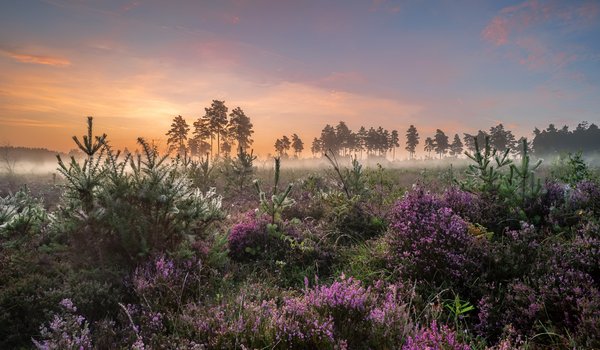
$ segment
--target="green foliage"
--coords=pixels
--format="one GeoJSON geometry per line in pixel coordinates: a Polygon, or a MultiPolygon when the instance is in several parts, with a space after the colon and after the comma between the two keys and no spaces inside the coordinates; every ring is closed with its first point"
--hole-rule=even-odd
{"type": "Polygon", "coordinates": [[[499,169],[511,164],[513,162],[508,158],[509,148],[501,154],[495,149],[492,149],[489,141],[489,137],[486,136],[483,150],[481,149],[476,137],[474,140],[475,150],[473,154],[465,151],[465,155],[474,161],[476,164],[470,164],[466,172],[468,179],[460,185],[467,190],[493,193],[497,193],[501,185],[503,176],[499,169]],[[493,166],[495,162],[496,167],[493,166]]]}
{"type": "MultiPolygon", "coordinates": [[[[141,138],[137,140],[143,151],[132,157],[128,154],[121,158],[120,152],[113,152],[104,137],[97,142],[102,142],[101,148],[93,148],[98,155],[91,154],[82,166],[73,158],[68,167],[59,160],[61,172],[67,179],[66,189],[67,193],[66,200],[59,209],[59,214],[53,225],[56,232],[71,233],[70,240],[89,253],[89,258],[109,261],[110,256],[119,256],[130,262],[155,251],[174,250],[182,241],[195,239],[211,223],[222,218],[221,199],[212,188],[205,193],[193,186],[184,169],[178,169],[179,160],[170,162],[167,155],[161,156],[155,146],[141,138]]],[[[88,125],[91,136],[91,121],[88,125]]]]}
{"type": "Polygon", "coordinates": [[[188,165],[184,169],[186,175],[192,182],[193,186],[205,191],[209,190],[209,188],[214,187],[214,177],[213,173],[215,168],[215,162],[211,163],[209,155],[207,153],[206,157],[202,157],[198,160],[191,160],[188,165]]]}
{"type": "Polygon", "coordinates": [[[292,189],[292,184],[289,184],[283,192],[279,192],[278,188],[280,177],[280,157],[274,157],[275,164],[274,183],[271,193],[271,197],[267,199],[267,195],[261,188],[259,180],[254,180],[254,184],[259,196],[259,211],[268,215],[269,215],[271,224],[275,224],[281,220],[281,214],[284,209],[291,206],[296,202],[291,198],[289,196],[292,189]]]}
{"type": "Polygon", "coordinates": [[[582,181],[590,179],[591,174],[588,166],[584,160],[581,152],[576,153],[569,153],[566,155],[561,155],[555,162],[551,171],[551,175],[556,179],[573,186],[582,181]]]}
{"type": "Polygon", "coordinates": [[[470,191],[483,193],[492,197],[498,198],[509,205],[523,210],[527,201],[536,198],[540,193],[542,187],[540,179],[535,177],[535,172],[543,161],[539,160],[533,165],[528,151],[529,147],[527,140],[523,137],[522,141],[521,162],[517,166],[508,156],[511,149],[507,148],[501,155],[496,149],[490,146],[489,137],[485,136],[485,147],[482,151],[476,138],[474,140],[475,153],[471,154],[467,152],[464,153],[477,164],[470,164],[466,172],[467,179],[460,184],[462,188],[470,191]],[[500,171],[508,166],[509,172],[500,171]]]}
{"type": "Polygon", "coordinates": [[[227,181],[228,187],[232,187],[237,190],[242,191],[246,187],[249,182],[250,177],[254,174],[255,170],[253,162],[257,157],[253,155],[253,150],[248,154],[243,147],[239,146],[237,156],[232,160],[226,160],[223,172],[227,181]]]}
{"type": "Polygon", "coordinates": [[[349,169],[347,168],[341,169],[336,156],[330,149],[325,154],[325,156],[328,160],[333,168],[336,175],[339,186],[349,199],[354,196],[359,196],[364,194],[367,192],[366,181],[362,168],[362,164],[354,157],[351,163],[352,167],[349,169]]]}
{"type": "Polygon", "coordinates": [[[338,247],[340,257],[339,261],[336,265],[336,270],[335,274],[345,273],[350,276],[368,283],[374,283],[380,280],[390,280],[392,272],[385,267],[387,266],[386,253],[388,248],[385,239],[381,238],[377,238],[354,245],[346,247],[338,247]]]}
{"type": "Polygon", "coordinates": [[[468,313],[475,310],[475,307],[467,301],[462,301],[457,293],[453,301],[444,303],[444,307],[449,311],[451,318],[455,326],[455,329],[459,329],[460,324],[461,326],[461,320],[465,324],[467,323],[463,320],[468,317],[468,313]]]}
{"type": "Polygon", "coordinates": [[[18,240],[27,239],[27,235],[37,233],[47,221],[48,215],[42,204],[41,200],[33,198],[26,187],[21,189],[17,192],[4,198],[0,197],[0,237],[5,238],[14,237],[18,240]]]}
{"type": "Polygon", "coordinates": [[[514,164],[510,164],[510,174],[506,179],[507,188],[509,192],[508,195],[516,199],[521,205],[523,208],[526,200],[536,198],[539,194],[542,188],[540,179],[535,177],[535,172],[542,163],[541,159],[532,165],[528,151],[528,144],[526,139],[522,139],[523,148],[520,165],[518,167],[514,164]]]}

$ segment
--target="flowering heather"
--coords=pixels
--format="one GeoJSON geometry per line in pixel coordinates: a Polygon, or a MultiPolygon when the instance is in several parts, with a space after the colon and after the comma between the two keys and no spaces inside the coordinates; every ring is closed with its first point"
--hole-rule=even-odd
{"type": "Polygon", "coordinates": [[[286,298],[282,309],[278,311],[275,323],[277,330],[277,337],[285,340],[292,344],[297,344],[298,340],[305,344],[306,339],[319,340],[313,346],[324,343],[333,344],[342,340],[351,349],[365,346],[375,348],[392,346],[401,342],[408,333],[410,323],[405,301],[401,299],[398,286],[392,285],[384,286],[383,282],[378,282],[374,289],[370,287],[365,288],[360,281],[342,276],[330,285],[316,285],[310,289],[306,279],[304,295],[299,297],[286,298]]]}
{"type": "Polygon", "coordinates": [[[417,189],[410,192],[394,206],[388,237],[390,249],[389,262],[392,268],[400,272],[403,277],[433,283],[438,286],[445,283],[459,287],[464,286],[465,282],[476,278],[481,265],[481,260],[483,240],[474,237],[468,233],[468,223],[453,212],[450,208],[446,207],[444,201],[421,189],[417,189]]]}
{"type": "Polygon", "coordinates": [[[180,261],[176,261],[162,255],[136,268],[131,278],[130,282],[134,293],[137,297],[140,304],[147,305],[154,311],[164,311],[177,309],[188,300],[197,296],[199,286],[204,284],[202,282],[206,276],[202,269],[202,261],[195,258],[180,261]]]}
{"type": "Polygon", "coordinates": [[[444,206],[452,209],[453,212],[472,223],[485,223],[484,215],[489,208],[489,204],[484,202],[479,196],[479,195],[461,190],[455,187],[453,187],[446,190],[443,194],[441,200],[444,206]]]}
{"type": "Polygon", "coordinates": [[[238,260],[246,260],[254,258],[257,253],[266,250],[269,239],[267,229],[268,220],[266,218],[262,217],[257,218],[255,212],[248,212],[243,221],[237,224],[232,227],[228,237],[229,249],[229,253],[232,258],[238,260]]]}
{"type": "Polygon", "coordinates": [[[55,350],[70,349],[77,350],[92,349],[92,344],[90,332],[88,327],[88,323],[83,316],[76,314],[77,309],[70,299],[63,299],[60,303],[62,310],[59,314],[55,314],[51,322],[46,326],[41,326],[41,336],[43,340],[40,341],[32,340],[36,348],[42,350],[55,350]]]}
{"type": "Polygon", "coordinates": [[[600,185],[593,181],[588,180],[584,180],[576,184],[574,192],[571,199],[572,207],[592,210],[594,213],[598,214],[600,211],[600,185]]]}
{"type": "Polygon", "coordinates": [[[162,283],[168,283],[173,280],[178,278],[180,272],[175,269],[173,260],[168,259],[164,256],[160,256],[155,260],[148,263],[140,267],[136,268],[132,281],[135,289],[138,293],[142,293],[149,289],[155,288],[162,283]]]}
{"type": "Polygon", "coordinates": [[[451,330],[445,325],[439,327],[436,321],[434,320],[429,327],[420,329],[414,336],[409,337],[404,345],[403,344],[402,350],[440,349],[448,350],[471,350],[470,346],[459,341],[455,332],[451,330]]]}
{"type": "Polygon", "coordinates": [[[304,301],[309,305],[319,308],[325,307],[333,309],[337,308],[361,312],[365,311],[367,298],[369,294],[369,290],[361,286],[361,282],[353,279],[352,277],[348,278],[342,275],[339,280],[334,281],[331,285],[317,285],[312,289],[308,289],[308,279],[305,279],[305,283],[306,293],[304,301]]]}

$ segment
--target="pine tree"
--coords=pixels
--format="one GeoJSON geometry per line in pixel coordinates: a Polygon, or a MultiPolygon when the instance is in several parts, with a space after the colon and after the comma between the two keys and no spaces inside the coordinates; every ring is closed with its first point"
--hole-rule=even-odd
{"type": "Polygon", "coordinates": [[[285,149],[284,145],[281,139],[278,138],[275,143],[274,146],[275,150],[280,158],[281,157],[282,157],[284,153],[285,149]]]}
{"type": "Polygon", "coordinates": [[[407,138],[406,145],[405,149],[409,152],[410,158],[413,159],[415,154],[416,148],[419,143],[419,135],[415,126],[414,125],[410,125],[409,129],[407,130],[406,137],[407,138]]]}
{"type": "Polygon", "coordinates": [[[463,150],[463,144],[458,134],[455,134],[453,142],[450,146],[450,154],[453,156],[458,156],[462,154],[463,150]]]}
{"type": "Polygon", "coordinates": [[[213,139],[216,134],[217,140],[217,157],[221,156],[220,155],[220,144],[222,136],[226,137],[227,131],[226,127],[227,125],[227,115],[228,109],[225,105],[225,101],[213,100],[210,108],[205,108],[205,118],[209,120],[209,128],[211,135],[211,154],[212,156],[213,143],[213,139]]]}
{"type": "Polygon", "coordinates": [[[195,155],[199,156],[203,156],[208,153],[212,153],[212,134],[210,128],[210,119],[206,115],[197,119],[193,124],[194,129],[193,134],[193,139],[192,139],[195,144],[197,151],[195,155]],[[210,139],[210,143],[207,142],[208,139],[210,139]]]}
{"type": "Polygon", "coordinates": [[[446,153],[449,147],[449,143],[448,138],[442,130],[438,129],[437,129],[434,137],[435,151],[439,154],[440,158],[446,153]]]}
{"type": "Polygon", "coordinates": [[[337,149],[341,150],[343,155],[347,154],[350,138],[352,133],[344,121],[340,121],[335,128],[335,132],[337,144],[337,149]]]}
{"type": "Polygon", "coordinates": [[[300,139],[298,135],[294,133],[292,136],[292,147],[294,151],[296,158],[298,158],[300,154],[303,150],[304,148],[304,144],[302,140],[300,139]]]}
{"type": "Polygon", "coordinates": [[[363,127],[362,125],[357,133],[357,147],[360,152],[360,157],[362,160],[362,153],[366,148],[366,142],[368,134],[367,131],[364,126],[363,127]]]}
{"type": "Polygon", "coordinates": [[[395,152],[396,148],[400,146],[399,143],[399,135],[397,130],[392,130],[390,136],[389,144],[392,149],[393,155],[393,160],[395,160],[395,152]]]}
{"type": "Polygon", "coordinates": [[[327,124],[321,132],[321,136],[320,140],[321,140],[322,151],[326,153],[329,149],[336,154],[340,153],[339,152],[338,144],[337,140],[336,131],[331,125],[327,124]]]}
{"type": "Polygon", "coordinates": [[[428,151],[428,155],[429,159],[431,157],[431,153],[435,148],[435,144],[434,140],[430,137],[427,137],[425,141],[424,149],[427,153],[428,151]]]}
{"type": "Polygon", "coordinates": [[[511,131],[505,130],[503,124],[499,124],[496,126],[490,128],[490,144],[500,152],[504,152],[507,149],[516,149],[516,141],[514,136],[511,131]]]}
{"type": "Polygon", "coordinates": [[[249,117],[247,117],[241,108],[237,106],[230,114],[229,125],[228,123],[227,130],[230,138],[236,141],[239,147],[241,147],[245,150],[250,147],[253,142],[251,138],[252,134],[254,133],[252,124],[249,117]]]}
{"type": "Polygon", "coordinates": [[[287,151],[289,150],[291,146],[291,142],[289,138],[289,137],[284,135],[281,140],[282,148],[283,148],[285,157],[288,157],[287,151]]]}
{"type": "Polygon", "coordinates": [[[316,157],[316,155],[323,152],[322,149],[322,147],[321,140],[315,137],[311,145],[311,152],[313,155],[313,157],[316,157]]]}
{"type": "Polygon", "coordinates": [[[187,135],[190,129],[184,118],[180,114],[174,118],[172,123],[171,128],[166,134],[168,137],[167,144],[169,148],[169,152],[175,151],[179,154],[184,154],[188,148],[186,147],[187,135]]]}

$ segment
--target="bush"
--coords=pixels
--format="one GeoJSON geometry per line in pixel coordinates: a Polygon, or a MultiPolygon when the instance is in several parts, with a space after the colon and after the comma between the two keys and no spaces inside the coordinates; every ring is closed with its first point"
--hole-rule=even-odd
{"type": "Polygon", "coordinates": [[[390,249],[388,259],[390,268],[400,273],[401,278],[425,282],[435,289],[441,286],[455,287],[458,291],[465,289],[467,285],[481,275],[482,263],[485,252],[486,240],[469,234],[467,222],[457,215],[437,197],[417,187],[412,191],[407,193],[403,199],[397,202],[392,212],[392,216],[387,238],[390,249]]]}
{"type": "Polygon", "coordinates": [[[83,316],[77,314],[77,309],[70,299],[63,299],[60,303],[62,310],[53,316],[53,320],[46,326],[41,326],[41,336],[42,340],[38,341],[32,338],[35,347],[41,350],[69,349],[71,350],[92,349],[92,342],[88,323],[83,316]]]}
{"type": "Polygon", "coordinates": [[[403,345],[402,350],[440,349],[455,350],[471,350],[470,346],[459,341],[457,334],[444,325],[438,326],[437,322],[433,321],[429,327],[421,328],[415,335],[408,338],[407,342],[403,345]]]}

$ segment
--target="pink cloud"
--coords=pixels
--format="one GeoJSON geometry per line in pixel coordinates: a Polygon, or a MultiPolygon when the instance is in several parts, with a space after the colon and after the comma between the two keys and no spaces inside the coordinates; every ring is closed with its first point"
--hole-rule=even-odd
{"type": "Polygon", "coordinates": [[[121,7],[121,13],[124,13],[132,10],[140,6],[141,5],[141,1],[137,0],[133,1],[131,1],[121,7]]]}
{"type": "Polygon", "coordinates": [[[71,63],[68,59],[59,57],[42,55],[34,55],[30,54],[20,53],[9,51],[1,51],[5,56],[9,57],[18,62],[23,63],[46,65],[58,67],[65,67],[70,65],[71,63]]]}
{"type": "Polygon", "coordinates": [[[535,0],[528,0],[519,4],[503,8],[490,21],[482,31],[481,36],[483,40],[492,44],[497,47],[503,46],[503,56],[532,70],[549,69],[556,71],[579,59],[585,59],[585,55],[572,53],[572,48],[560,48],[547,37],[545,38],[539,34],[540,29],[552,26],[556,29],[558,34],[580,29],[588,25],[600,15],[600,4],[595,2],[588,2],[578,5],[566,2],[535,0]]]}
{"type": "Polygon", "coordinates": [[[495,17],[485,28],[482,33],[482,37],[486,40],[498,46],[507,44],[509,35],[509,27],[505,18],[499,17],[495,17]]]}
{"type": "Polygon", "coordinates": [[[512,37],[526,31],[537,24],[546,23],[551,21],[565,27],[575,27],[579,25],[589,23],[597,18],[600,13],[600,4],[596,2],[587,2],[578,6],[574,6],[567,2],[563,3],[555,1],[532,0],[528,0],[520,4],[506,7],[500,10],[498,14],[490,20],[486,27],[482,30],[481,35],[484,40],[498,46],[504,45],[508,44],[512,37]]]}

